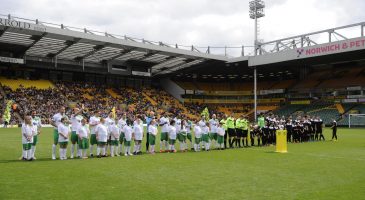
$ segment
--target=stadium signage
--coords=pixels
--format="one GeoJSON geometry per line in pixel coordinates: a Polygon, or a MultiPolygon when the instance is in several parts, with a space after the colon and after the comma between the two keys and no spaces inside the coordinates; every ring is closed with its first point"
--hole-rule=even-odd
{"type": "Polygon", "coordinates": [[[298,56],[296,57],[301,57],[302,55],[309,56],[313,56],[330,53],[334,53],[351,50],[355,50],[360,48],[364,48],[365,46],[365,39],[357,39],[359,40],[354,40],[344,41],[340,43],[332,44],[328,44],[323,46],[310,48],[304,49],[299,49],[297,50],[298,56]]]}
{"type": "Polygon", "coordinates": [[[267,64],[280,62],[292,60],[309,58],[314,57],[341,53],[360,50],[365,50],[365,37],[360,37],[356,38],[340,41],[329,43],[301,48],[288,50],[275,53],[265,54],[249,58],[249,66],[254,66],[267,64]]]}
{"type": "Polygon", "coordinates": [[[0,57],[0,62],[15,63],[20,64],[24,64],[24,59],[13,58],[7,57],[0,57]]]}
{"type": "Polygon", "coordinates": [[[33,24],[26,22],[19,21],[11,19],[8,19],[0,18],[0,25],[14,28],[25,29],[40,31],[46,31],[46,30],[45,26],[44,26],[33,24]]]}

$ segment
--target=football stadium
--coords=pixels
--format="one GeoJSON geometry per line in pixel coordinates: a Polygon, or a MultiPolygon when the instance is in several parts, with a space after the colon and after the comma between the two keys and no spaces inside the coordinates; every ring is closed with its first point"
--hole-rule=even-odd
{"type": "Polygon", "coordinates": [[[365,199],[365,19],[346,24],[275,38],[260,39],[260,22],[276,12],[264,13],[268,6],[261,0],[246,1],[247,19],[254,23],[249,31],[255,34],[251,44],[233,46],[223,45],[219,46],[183,45],[151,40],[72,26],[45,19],[33,19],[24,15],[0,14],[0,172],[0,199],[231,199],[365,199]]]}

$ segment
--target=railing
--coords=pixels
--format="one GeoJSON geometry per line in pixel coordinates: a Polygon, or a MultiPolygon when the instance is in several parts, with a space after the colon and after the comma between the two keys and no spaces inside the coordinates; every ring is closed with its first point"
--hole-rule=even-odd
{"type": "Polygon", "coordinates": [[[132,37],[125,35],[113,34],[111,33],[98,31],[89,29],[70,26],[62,24],[57,24],[43,21],[36,19],[29,19],[20,17],[12,16],[11,14],[5,15],[0,13],[0,17],[4,17],[10,20],[20,20],[25,22],[37,24],[57,28],[65,29],[89,34],[102,36],[109,37],[131,41],[141,43],[167,47],[193,51],[202,53],[219,55],[223,55],[227,57],[231,57],[246,56],[253,55],[254,47],[252,46],[247,46],[243,45],[237,46],[234,45],[230,46],[202,46],[196,45],[174,44],[168,43],[160,41],[155,41],[132,37]]]}

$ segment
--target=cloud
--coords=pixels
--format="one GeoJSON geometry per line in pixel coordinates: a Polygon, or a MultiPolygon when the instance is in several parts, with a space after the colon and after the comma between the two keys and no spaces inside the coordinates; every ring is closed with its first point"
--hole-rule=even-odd
{"type": "MultiPolygon", "coordinates": [[[[120,0],[81,0],[77,1],[71,0],[3,0],[0,10],[1,14],[12,14],[20,17],[43,20],[49,22],[90,29],[156,41],[161,41],[173,44],[177,43],[189,46],[193,44],[197,46],[252,46],[254,37],[253,28],[254,21],[248,17],[248,1],[236,0],[120,0]]],[[[260,38],[267,41],[357,22],[364,21],[365,14],[361,11],[365,6],[364,2],[360,0],[350,0],[346,1],[336,0],[324,0],[320,1],[312,0],[301,1],[287,0],[266,0],[266,16],[260,20],[260,38]]],[[[225,52],[221,49],[215,50],[218,54],[225,52]]],[[[231,50],[238,56],[240,50],[231,50]]]]}

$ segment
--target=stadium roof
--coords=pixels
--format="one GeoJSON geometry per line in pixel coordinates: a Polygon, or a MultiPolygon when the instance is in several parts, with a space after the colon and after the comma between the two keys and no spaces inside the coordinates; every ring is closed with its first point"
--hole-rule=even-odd
{"type": "Polygon", "coordinates": [[[30,60],[46,58],[59,63],[63,61],[73,62],[77,65],[90,65],[104,67],[109,63],[115,62],[124,63],[122,62],[135,61],[145,63],[148,68],[151,75],[163,74],[186,68],[209,61],[226,61],[229,59],[225,56],[201,52],[192,46],[190,50],[182,49],[177,45],[173,46],[167,45],[161,42],[158,43],[145,40],[137,40],[126,36],[122,36],[83,29],[54,24],[32,20],[1,15],[0,18],[0,47],[4,49],[8,48],[12,49],[16,48],[18,53],[18,57],[25,57],[25,60],[30,60]],[[12,43],[12,47],[8,46],[12,43]]]}

